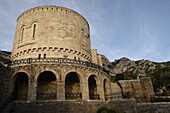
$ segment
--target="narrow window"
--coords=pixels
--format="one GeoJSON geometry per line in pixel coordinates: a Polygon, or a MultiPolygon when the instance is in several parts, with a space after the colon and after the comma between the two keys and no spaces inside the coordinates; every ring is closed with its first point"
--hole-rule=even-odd
{"type": "Polygon", "coordinates": [[[22,43],[23,39],[24,33],[24,28],[22,28],[20,40],[22,43]]]}
{"type": "Polygon", "coordinates": [[[74,60],[76,60],[76,57],[74,57],[74,60]]]}
{"type": "Polygon", "coordinates": [[[41,54],[39,54],[38,57],[39,60],[41,58],[41,54]]]}
{"type": "Polygon", "coordinates": [[[46,59],[46,54],[44,54],[44,59],[46,59]]]}
{"type": "Polygon", "coordinates": [[[35,38],[35,36],[36,24],[34,24],[33,29],[33,38],[35,38]]]}

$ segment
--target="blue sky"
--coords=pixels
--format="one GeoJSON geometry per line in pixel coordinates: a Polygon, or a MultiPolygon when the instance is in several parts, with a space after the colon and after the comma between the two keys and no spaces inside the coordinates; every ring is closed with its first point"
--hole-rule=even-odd
{"type": "Polygon", "coordinates": [[[166,61],[170,61],[170,4],[170,0],[0,0],[0,49],[10,51],[12,50],[12,46],[15,30],[17,17],[24,11],[33,7],[44,5],[53,5],[66,7],[76,11],[86,18],[90,25],[90,29],[91,43],[93,49],[97,49],[99,54],[103,54],[111,60],[109,61],[113,61],[122,57],[126,57],[132,60],[136,60],[145,59],[159,62],[166,61]]]}

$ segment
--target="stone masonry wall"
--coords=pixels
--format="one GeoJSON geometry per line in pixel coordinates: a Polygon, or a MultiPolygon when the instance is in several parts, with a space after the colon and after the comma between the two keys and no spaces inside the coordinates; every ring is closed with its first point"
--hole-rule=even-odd
{"type": "Polygon", "coordinates": [[[107,102],[91,101],[51,101],[27,102],[17,102],[17,101],[12,103],[11,106],[9,105],[8,109],[5,110],[4,113],[9,113],[7,112],[14,113],[50,113],[96,113],[97,109],[101,107],[106,107],[111,108],[119,112],[128,113],[137,113],[136,109],[136,105],[134,100],[132,99],[128,99],[130,100],[116,100],[111,102],[107,102]]]}
{"type": "Polygon", "coordinates": [[[147,103],[137,104],[137,107],[138,113],[169,113],[170,109],[170,103],[168,102],[163,102],[161,103],[147,103]]]}
{"type": "Polygon", "coordinates": [[[34,102],[26,101],[16,101],[11,103],[2,113],[42,113],[96,113],[97,109],[101,107],[107,107],[116,110],[117,112],[126,113],[169,113],[170,109],[170,103],[166,102],[160,103],[144,103],[136,104],[135,100],[133,99],[125,99],[123,100],[115,100],[110,102],[88,101],[38,101],[34,102]]]}
{"type": "Polygon", "coordinates": [[[147,77],[143,78],[142,78],[138,80],[120,80],[119,82],[122,88],[123,93],[123,97],[126,98],[135,98],[137,102],[148,102],[151,96],[154,96],[153,86],[152,83],[151,78],[147,77]]]}

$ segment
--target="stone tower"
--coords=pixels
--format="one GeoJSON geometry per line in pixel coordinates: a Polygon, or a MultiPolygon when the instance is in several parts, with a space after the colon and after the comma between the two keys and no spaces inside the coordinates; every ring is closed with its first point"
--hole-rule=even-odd
{"type": "Polygon", "coordinates": [[[74,11],[66,8],[55,6],[40,6],[28,10],[23,13],[18,17],[13,47],[12,54],[11,58],[12,62],[10,67],[12,68],[11,85],[11,90],[15,95],[15,99],[20,100],[27,100],[31,101],[42,100],[96,100],[106,100],[110,99],[111,90],[111,86],[110,77],[105,69],[101,65],[99,66],[97,53],[91,50],[89,30],[89,26],[86,20],[81,15],[74,11]]]}
{"type": "Polygon", "coordinates": [[[90,43],[89,26],[86,20],[81,15],[74,11],[66,8],[61,7],[49,6],[43,6],[41,7],[36,7],[28,10],[23,13],[18,17],[17,22],[16,30],[13,47],[12,54],[12,60],[16,60],[28,58],[60,58],[65,57],[73,59],[77,59],[85,61],[91,61],[91,48],[90,43]]]}

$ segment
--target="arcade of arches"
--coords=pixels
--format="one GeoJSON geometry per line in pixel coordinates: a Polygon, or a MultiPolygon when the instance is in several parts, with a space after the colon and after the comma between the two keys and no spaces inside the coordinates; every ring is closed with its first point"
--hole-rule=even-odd
{"type": "Polygon", "coordinates": [[[19,72],[14,75],[14,91],[15,99],[18,100],[66,100],[108,100],[107,95],[108,97],[109,91],[109,86],[110,86],[108,81],[106,78],[101,80],[97,75],[91,74],[89,77],[87,74],[86,80],[80,75],[76,72],[71,72],[67,73],[63,80],[60,80],[58,76],[54,73],[50,71],[44,71],[40,73],[39,74],[35,81],[28,79],[30,78],[28,74],[24,72],[19,72]]]}

